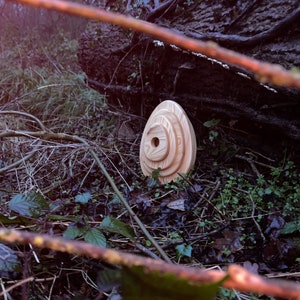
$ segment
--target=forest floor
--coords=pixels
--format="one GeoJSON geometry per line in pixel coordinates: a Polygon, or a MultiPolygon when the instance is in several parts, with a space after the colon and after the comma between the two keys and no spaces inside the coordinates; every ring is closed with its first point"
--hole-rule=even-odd
{"type": "MultiPolygon", "coordinates": [[[[11,35],[1,38],[0,121],[0,221],[3,226],[36,232],[81,239],[97,244],[156,258],[159,254],[127,212],[88,149],[93,149],[133,210],[172,262],[198,267],[226,269],[229,263],[237,263],[252,271],[269,277],[297,280],[300,274],[300,171],[299,146],[288,140],[263,136],[253,133],[232,130],[228,122],[209,115],[195,121],[198,143],[196,163],[192,173],[164,186],[160,185],[155,178],[144,178],[139,165],[139,142],[147,120],[139,116],[130,114],[110,105],[103,96],[87,86],[85,76],[79,68],[76,61],[77,42],[64,32],[57,33],[45,41],[36,33],[20,37],[11,35]],[[54,138],[44,137],[44,131],[53,133],[54,138]],[[71,140],[75,135],[82,140],[71,140]],[[64,138],[60,133],[68,134],[68,138],[64,138]]],[[[72,256],[48,250],[33,249],[29,246],[13,246],[10,260],[0,262],[1,286],[5,288],[31,275],[35,280],[14,289],[10,294],[13,299],[76,299],[113,299],[112,292],[119,294],[104,277],[103,271],[111,267],[96,260],[72,256]]],[[[218,297],[224,299],[258,299],[262,297],[222,289],[218,297]]],[[[1,244],[0,251],[10,251],[1,244]]]]}

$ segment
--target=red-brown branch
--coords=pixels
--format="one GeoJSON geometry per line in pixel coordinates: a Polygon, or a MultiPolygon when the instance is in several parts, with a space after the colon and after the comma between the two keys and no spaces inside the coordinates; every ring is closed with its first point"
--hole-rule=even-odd
{"type": "Polygon", "coordinates": [[[294,87],[300,88],[300,75],[288,71],[279,65],[262,62],[233,51],[223,48],[212,42],[204,42],[190,38],[175,32],[169,29],[163,28],[154,24],[128,16],[123,15],[76,3],[57,0],[14,0],[12,1],[34,6],[58,11],[87,18],[105,22],[116,25],[149,35],[162,41],[194,52],[201,53],[212,58],[214,58],[230,64],[234,64],[247,69],[255,73],[261,82],[268,82],[274,85],[294,87]]]}
{"type": "Polygon", "coordinates": [[[47,235],[42,235],[28,232],[2,228],[0,231],[0,240],[5,242],[25,244],[29,243],[34,246],[41,248],[47,248],[52,250],[64,252],[77,255],[84,255],[96,259],[102,260],[108,263],[129,267],[134,266],[142,266],[148,271],[156,271],[162,274],[173,274],[178,278],[186,279],[195,284],[218,282],[228,274],[228,278],[223,284],[224,287],[233,288],[240,291],[259,293],[272,296],[290,299],[300,299],[300,285],[296,283],[279,280],[274,280],[266,279],[258,275],[253,274],[241,267],[236,265],[231,265],[226,273],[222,271],[190,268],[180,265],[169,264],[162,261],[156,260],[101,247],[83,242],[64,239],[47,235]]]}

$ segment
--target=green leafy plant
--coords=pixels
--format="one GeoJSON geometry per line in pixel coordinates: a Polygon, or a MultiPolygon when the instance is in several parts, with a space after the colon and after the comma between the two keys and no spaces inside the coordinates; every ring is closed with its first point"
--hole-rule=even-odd
{"type": "Polygon", "coordinates": [[[75,200],[76,203],[84,204],[88,203],[88,202],[92,197],[91,193],[87,192],[85,193],[76,195],[75,200]]]}
{"type": "Polygon", "coordinates": [[[135,235],[133,229],[127,224],[117,219],[110,216],[105,217],[101,223],[102,224],[92,227],[90,224],[87,216],[82,216],[79,220],[70,224],[64,233],[63,236],[70,239],[83,238],[87,242],[101,246],[106,247],[106,239],[102,231],[118,234],[130,239],[134,239],[135,235]]]}
{"type": "Polygon", "coordinates": [[[298,217],[298,219],[288,222],[287,222],[281,231],[281,234],[291,234],[296,232],[300,232],[300,220],[298,217]]]}
{"type": "Polygon", "coordinates": [[[135,235],[133,230],[131,226],[111,216],[108,216],[104,218],[100,225],[100,228],[109,232],[119,234],[130,239],[134,239],[135,235]]]}
{"type": "Polygon", "coordinates": [[[12,272],[21,272],[22,268],[19,260],[17,256],[13,250],[7,246],[1,243],[0,244],[0,274],[1,278],[10,278],[9,273],[12,272]]]}
{"type": "Polygon", "coordinates": [[[32,192],[22,194],[18,194],[13,197],[9,202],[8,205],[11,210],[15,212],[16,212],[22,216],[29,217],[38,217],[46,213],[49,209],[49,204],[46,200],[40,193],[34,191],[30,191],[32,192]]]}
{"type": "Polygon", "coordinates": [[[219,136],[219,131],[218,133],[217,127],[220,122],[220,119],[212,119],[203,123],[204,126],[210,129],[209,132],[209,140],[210,142],[214,142],[217,137],[219,136]]]}
{"type": "Polygon", "coordinates": [[[182,257],[186,257],[191,258],[192,254],[192,249],[193,249],[191,245],[184,244],[180,244],[180,245],[175,246],[176,252],[177,259],[180,259],[182,257]]]}
{"type": "Polygon", "coordinates": [[[259,175],[255,180],[246,179],[242,174],[234,174],[233,169],[229,170],[225,176],[227,179],[223,189],[215,201],[216,207],[232,217],[246,217],[251,215],[254,204],[258,214],[270,212],[271,209],[275,208],[281,211],[284,216],[289,216],[289,218],[296,218],[300,212],[300,175],[293,162],[289,161],[288,162],[279,167],[273,168],[268,176],[259,175]]]}
{"type": "Polygon", "coordinates": [[[94,227],[91,227],[86,217],[83,217],[80,222],[75,222],[70,224],[66,230],[63,235],[63,237],[71,239],[75,239],[79,237],[82,237],[85,241],[99,246],[106,247],[106,239],[101,230],[98,226],[94,227]]]}

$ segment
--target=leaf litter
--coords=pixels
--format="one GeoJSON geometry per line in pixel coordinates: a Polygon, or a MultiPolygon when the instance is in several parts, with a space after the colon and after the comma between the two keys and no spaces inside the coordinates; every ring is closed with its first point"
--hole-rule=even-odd
{"type": "MultiPolygon", "coordinates": [[[[203,136],[199,136],[200,144],[196,165],[192,174],[167,186],[160,186],[155,179],[146,179],[141,176],[138,163],[139,143],[132,138],[141,134],[145,120],[103,103],[103,98],[93,94],[94,103],[84,102],[78,111],[85,111],[84,115],[65,118],[62,114],[54,123],[52,113],[44,119],[54,132],[58,129],[88,137],[90,142],[134,211],[172,259],[180,259],[180,263],[204,267],[217,266],[224,268],[230,263],[238,263],[254,273],[263,274],[281,272],[288,274],[300,272],[299,257],[299,207],[299,158],[297,154],[297,147],[288,145],[266,145],[259,136],[250,138],[247,134],[234,132],[225,120],[213,117],[193,118],[194,123],[207,128],[203,136]],[[126,123],[135,133],[130,141],[119,138],[116,123],[126,123]],[[284,150],[289,160],[281,160],[284,150]],[[244,158],[251,154],[251,164],[244,158]],[[260,176],[253,169],[253,163],[260,176]],[[293,159],[296,165],[291,165],[293,159]]],[[[93,243],[143,255],[155,254],[155,250],[128,214],[84,147],[62,141],[56,142],[44,141],[37,145],[35,138],[22,139],[8,138],[3,141],[0,156],[1,164],[6,166],[33,153],[21,166],[0,174],[0,179],[5,189],[1,190],[0,221],[7,226],[17,227],[48,234],[86,240],[93,243]]],[[[36,277],[35,285],[27,286],[27,292],[37,295],[39,290],[53,295],[53,299],[70,299],[71,294],[93,299],[101,294],[104,298],[120,284],[119,273],[100,276],[107,270],[115,270],[115,266],[108,266],[101,262],[86,258],[74,257],[46,250],[12,247],[0,244],[0,261],[1,277],[11,280],[30,275],[36,277]],[[40,259],[40,265],[33,262],[33,250],[40,259]]],[[[32,130],[30,126],[17,117],[12,121],[10,116],[9,127],[16,123],[24,130],[32,130]]],[[[14,295],[19,298],[23,290],[16,289],[14,295]]],[[[154,274],[153,283],[162,279],[154,274]]],[[[29,112],[39,111],[34,104],[29,112]]],[[[83,83],[76,78],[76,87],[83,83]]],[[[132,272],[133,279],[140,271],[132,272]]],[[[149,278],[143,273],[142,279],[149,278]]],[[[178,297],[171,293],[173,299],[178,297]]]]}

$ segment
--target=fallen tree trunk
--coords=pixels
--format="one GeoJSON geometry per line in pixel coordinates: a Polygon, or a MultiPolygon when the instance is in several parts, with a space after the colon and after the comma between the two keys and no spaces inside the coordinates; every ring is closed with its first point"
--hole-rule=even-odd
{"type": "MultiPolygon", "coordinates": [[[[219,116],[237,120],[242,124],[249,123],[280,131],[293,139],[300,140],[300,91],[296,89],[272,87],[256,80],[252,74],[235,66],[228,65],[201,55],[182,50],[174,46],[161,43],[141,34],[133,33],[121,28],[110,25],[91,23],[80,39],[78,53],[79,63],[88,76],[89,84],[101,92],[107,94],[110,102],[121,104],[123,108],[147,116],[160,101],[167,99],[175,100],[183,106],[191,117],[214,113],[219,116]]],[[[191,37],[214,41],[226,47],[263,61],[280,64],[288,69],[295,67],[300,68],[300,16],[299,1],[294,0],[254,1],[204,1],[188,4],[180,0],[167,2],[144,13],[145,7],[131,12],[147,20],[180,32],[191,37]]]]}

